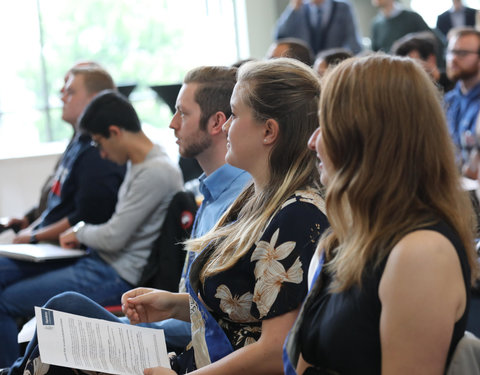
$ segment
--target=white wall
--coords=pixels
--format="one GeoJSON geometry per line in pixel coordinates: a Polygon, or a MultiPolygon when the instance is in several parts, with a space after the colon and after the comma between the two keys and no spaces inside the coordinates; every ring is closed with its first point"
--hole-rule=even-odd
{"type": "Polygon", "coordinates": [[[5,159],[0,159],[0,217],[11,216],[22,216],[29,209],[38,202],[41,187],[49,174],[52,170],[59,156],[58,154],[49,154],[40,156],[5,159]]]}
{"type": "Polygon", "coordinates": [[[279,14],[277,0],[244,0],[236,2],[237,22],[239,37],[240,54],[241,58],[255,58],[259,59],[265,57],[268,48],[272,42],[274,26],[279,14]]]}

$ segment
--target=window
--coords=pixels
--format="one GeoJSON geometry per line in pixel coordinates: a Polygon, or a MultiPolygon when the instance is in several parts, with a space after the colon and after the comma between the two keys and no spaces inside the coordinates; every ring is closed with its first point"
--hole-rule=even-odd
{"type": "Polygon", "coordinates": [[[238,60],[236,44],[234,8],[233,1],[219,0],[84,0],[80,2],[41,0],[22,0],[13,2],[0,2],[0,30],[3,48],[0,79],[0,158],[39,152],[39,145],[51,150],[53,142],[64,142],[58,147],[61,149],[72,133],[72,128],[61,120],[61,103],[59,93],[65,72],[76,62],[82,60],[94,60],[103,65],[112,75],[117,85],[132,84],[137,85],[130,97],[143,123],[154,128],[166,128],[172,116],[168,106],[159,101],[149,86],[181,82],[186,71],[196,66],[205,64],[229,65],[238,60]]]}
{"type": "MultiPolygon", "coordinates": [[[[452,0],[437,0],[433,1],[417,0],[411,0],[411,8],[420,14],[428,25],[432,28],[436,27],[437,16],[444,12],[452,7],[452,0]]],[[[463,3],[466,6],[476,8],[478,7],[478,0],[464,0],[463,3]]]]}

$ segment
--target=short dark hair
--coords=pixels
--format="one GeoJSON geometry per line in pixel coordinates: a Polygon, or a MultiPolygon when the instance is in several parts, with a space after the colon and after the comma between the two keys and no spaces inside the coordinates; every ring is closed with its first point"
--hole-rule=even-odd
{"type": "Polygon", "coordinates": [[[95,96],[85,109],[80,118],[79,123],[80,129],[92,134],[98,134],[106,138],[110,137],[109,126],[114,125],[130,132],[136,133],[141,130],[141,124],[135,109],[125,96],[113,90],[104,90],[95,96]]]}
{"type": "Polygon", "coordinates": [[[192,69],[188,72],[184,79],[184,84],[195,83],[199,85],[195,91],[194,98],[200,107],[202,113],[199,126],[201,130],[205,130],[210,117],[217,112],[223,112],[228,119],[231,115],[230,100],[236,81],[236,77],[237,69],[233,67],[219,66],[203,66],[192,69]]]}
{"type": "Polygon", "coordinates": [[[425,61],[429,56],[434,55],[436,56],[437,50],[437,43],[434,35],[430,32],[417,32],[415,33],[410,33],[399,39],[392,45],[391,52],[392,54],[400,56],[408,56],[409,53],[416,50],[419,54],[421,59],[425,61]]]}
{"type": "Polygon", "coordinates": [[[353,53],[345,48],[333,48],[321,51],[317,55],[315,61],[321,60],[325,61],[327,66],[332,66],[336,65],[342,61],[347,59],[353,57],[353,53]]]}
{"type": "Polygon", "coordinates": [[[310,46],[305,42],[301,39],[295,38],[282,38],[275,41],[276,46],[281,44],[285,45],[289,48],[286,53],[281,56],[283,57],[287,57],[295,59],[300,61],[311,67],[313,65],[314,55],[312,50],[310,46]]]}

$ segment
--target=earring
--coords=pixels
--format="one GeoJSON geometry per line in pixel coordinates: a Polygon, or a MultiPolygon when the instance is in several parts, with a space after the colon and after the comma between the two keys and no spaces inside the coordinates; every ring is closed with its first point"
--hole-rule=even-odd
{"type": "Polygon", "coordinates": [[[267,143],[267,139],[265,137],[263,141],[265,143],[267,143]]]}

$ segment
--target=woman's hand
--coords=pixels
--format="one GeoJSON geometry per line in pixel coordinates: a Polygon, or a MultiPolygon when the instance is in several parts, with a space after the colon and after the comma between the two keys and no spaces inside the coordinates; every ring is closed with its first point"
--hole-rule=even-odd
{"type": "Polygon", "coordinates": [[[144,370],[144,375],[167,375],[169,374],[176,375],[176,372],[170,369],[163,367],[156,367],[152,368],[148,368],[144,370]]]}
{"type": "Polygon", "coordinates": [[[181,303],[185,301],[185,297],[181,294],[149,288],[136,288],[123,294],[122,299],[122,311],[128,318],[132,324],[160,321],[171,318],[177,318],[182,319],[183,315],[181,310],[186,310],[187,317],[189,313],[188,302],[188,296],[186,296],[186,304],[181,303]]]}

